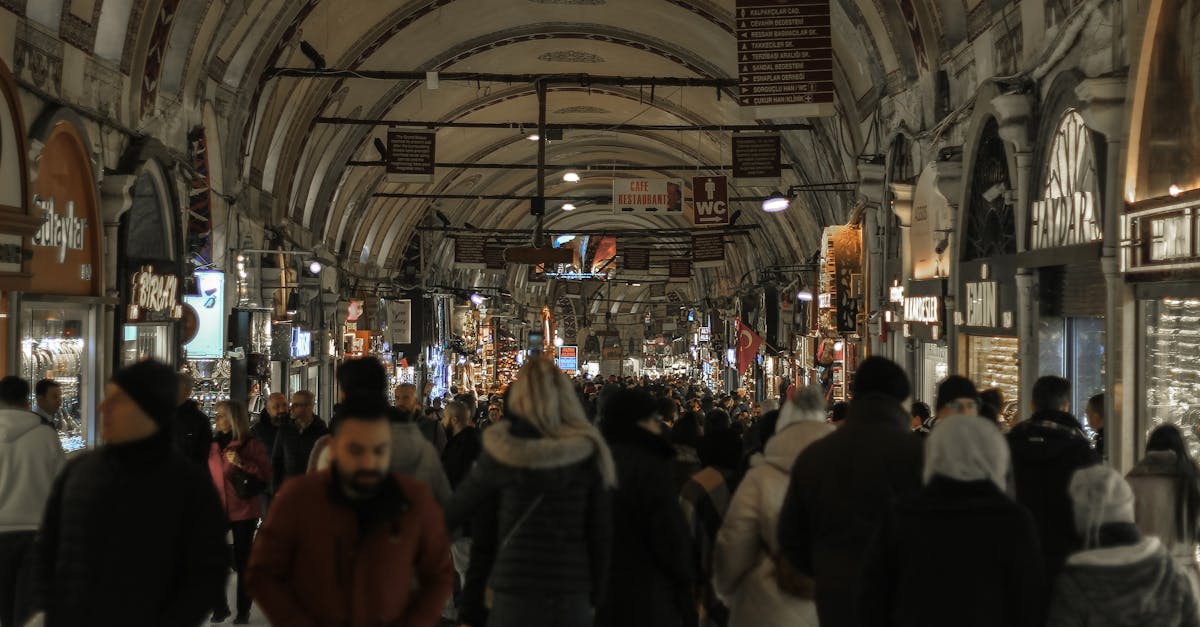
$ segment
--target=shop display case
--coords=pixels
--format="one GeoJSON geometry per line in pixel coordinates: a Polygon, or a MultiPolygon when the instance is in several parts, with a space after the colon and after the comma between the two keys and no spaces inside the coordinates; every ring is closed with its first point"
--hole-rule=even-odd
{"type": "Polygon", "coordinates": [[[84,448],[96,439],[94,431],[95,418],[94,319],[92,307],[33,303],[25,303],[22,308],[21,331],[20,375],[33,385],[41,379],[52,379],[62,387],[62,405],[54,418],[64,450],[70,452],[84,448]]]}
{"type": "Polygon", "coordinates": [[[1168,298],[1160,300],[1143,301],[1141,305],[1145,333],[1144,352],[1144,378],[1142,382],[1147,411],[1142,438],[1137,445],[1139,449],[1143,446],[1144,438],[1155,428],[1163,424],[1173,424],[1179,427],[1193,457],[1200,455],[1200,299],[1168,298]]]}

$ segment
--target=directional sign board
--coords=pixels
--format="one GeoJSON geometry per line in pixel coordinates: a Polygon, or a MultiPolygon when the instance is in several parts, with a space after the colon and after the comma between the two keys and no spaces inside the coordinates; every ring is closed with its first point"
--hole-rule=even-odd
{"type": "Polygon", "coordinates": [[[740,95],[739,104],[797,116],[833,115],[834,91],[830,7],[830,0],[736,0],[737,44],[740,95]]]}
{"type": "Polygon", "coordinates": [[[705,176],[701,177],[693,177],[693,201],[694,223],[699,226],[725,225],[729,224],[728,193],[728,184],[725,176],[705,176]]]}

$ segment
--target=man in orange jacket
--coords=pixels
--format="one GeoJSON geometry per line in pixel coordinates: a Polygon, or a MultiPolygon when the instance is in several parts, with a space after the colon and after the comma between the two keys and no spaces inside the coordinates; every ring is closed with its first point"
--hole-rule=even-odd
{"type": "Polygon", "coordinates": [[[255,542],[247,571],[249,592],[272,624],[299,627],[382,625],[421,627],[436,625],[452,588],[453,570],[442,511],[425,485],[405,476],[388,473],[391,435],[382,399],[349,399],[340,406],[331,447],[333,462],[329,470],[290,479],[277,496],[255,542]]]}

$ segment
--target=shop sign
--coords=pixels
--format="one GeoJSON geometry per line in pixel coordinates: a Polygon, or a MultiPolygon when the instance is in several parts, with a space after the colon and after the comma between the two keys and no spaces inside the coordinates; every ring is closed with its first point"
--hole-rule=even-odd
{"type": "Polygon", "coordinates": [[[613,183],[613,211],[628,212],[659,213],[682,213],[684,183],[682,179],[615,179],[613,183]]]}
{"type": "Polygon", "coordinates": [[[401,300],[389,301],[387,309],[388,321],[388,327],[392,345],[411,344],[411,300],[401,300]]]}
{"type": "Polygon", "coordinates": [[[1124,235],[1122,263],[1123,271],[1131,274],[1164,271],[1193,270],[1200,269],[1200,220],[1197,215],[1200,210],[1200,190],[1183,192],[1180,196],[1145,201],[1133,207],[1122,219],[1122,227],[1124,235]]]}
{"type": "Polygon", "coordinates": [[[967,282],[966,287],[966,326],[977,327],[998,327],[997,282],[967,282]]]}
{"type": "Polygon", "coordinates": [[[1097,242],[1102,239],[1102,231],[1098,221],[1095,203],[1098,193],[1094,153],[1088,130],[1080,114],[1074,110],[1069,110],[1060,121],[1049,150],[1042,199],[1031,203],[1029,250],[1048,249],[1097,242]]]}
{"type": "Polygon", "coordinates": [[[128,321],[142,320],[144,314],[162,314],[171,319],[178,319],[182,317],[182,307],[179,301],[179,292],[178,277],[174,275],[154,273],[151,266],[144,266],[141,270],[133,274],[130,281],[130,290],[129,303],[126,317],[128,321]]]}
{"type": "Polygon", "coordinates": [[[312,354],[312,332],[293,327],[292,332],[292,338],[291,357],[298,359],[309,358],[312,354]]]}
{"type": "Polygon", "coordinates": [[[186,304],[196,312],[197,322],[197,331],[193,339],[184,346],[189,359],[210,359],[223,358],[225,354],[225,332],[226,314],[224,304],[224,273],[217,271],[195,272],[199,295],[186,295],[184,299],[186,304]]]}
{"type": "Polygon", "coordinates": [[[936,296],[915,296],[904,298],[904,318],[905,322],[913,323],[936,324],[940,322],[941,300],[936,296]]]}
{"type": "Polygon", "coordinates": [[[32,244],[36,247],[55,248],[57,263],[65,263],[68,250],[83,250],[86,244],[85,231],[88,225],[86,219],[75,215],[75,201],[65,202],[65,211],[61,214],[57,213],[54,198],[45,199],[35,196],[34,203],[43,214],[43,224],[32,236],[32,244]]]}
{"type": "Polygon", "coordinates": [[[831,227],[830,239],[832,243],[835,262],[834,288],[836,329],[842,333],[852,333],[857,331],[860,306],[859,299],[860,284],[862,279],[862,252],[860,231],[853,227],[831,227]]]}
{"type": "Polygon", "coordinates": [[[711,327],[698,327],[698,341],[702,343],[711,341],[711,327]]]}
{"type": "Polygon", "coordinates": [[[1014,256],[1006,256],[983,262],[964,262],[960,267],[964,280],[960,285],[959,295],[963,307],[954,313],[956,324],[976,332],[986,331],[994,334],[1005,335],[1015,327],[1015,300],[1016,296],[1015,275],[1016,260],[1014,256]]]}
{"type": "Polygon", "coordinates": [[[699,226],[727,225],[729,221],[728,200],[728,182],[726,176],[705,176],[703,177],[693,177],[693,223],[699,226]]]}
{"type": "Polygon", "coordinates": [[[565,372],[573,372],[578,370],[578,346],[561,346],[558,351],[558,367],[565,372]]]}

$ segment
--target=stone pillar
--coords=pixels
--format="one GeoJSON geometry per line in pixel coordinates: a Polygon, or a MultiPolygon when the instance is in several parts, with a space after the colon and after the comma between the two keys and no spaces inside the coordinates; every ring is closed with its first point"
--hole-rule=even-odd
{"type": "Polygon", "coordinates": [[[939,258],[939,266],[945,268],[948,281],[945,305],[946,318],[942,329],[947,345],[947,356],[950,373],[958,372],[957,331],[954,321],[954,313],[957,309],[957,264],[959,249],[955,236],[960,231],[958,219],[963,190],[961,154],[956,152],[957,156],[953,159],[940,159],[931,165],[936,171],[936,191],[947,201],[949,217],[949,222],[944,227],[946,231],[946,244],[939,258]]]}
{"type": "Polygon", "coordinates": [[[1101,265],[1107,288],[1106,310],[1105,369],[1105,422],[1107,455],[1110,463],[1123,473],[1131,469],[1137,457],[1137,415],[1140,408],[1135,394],[1123,394],[1125,384],[1132,384],[1140,374],[1135,359],[1124,357],[1136,355],[1138,334],[1135,303],[1132,290],[1125,282],[1120,270],[1121,215],[1125,208],[1123,195],[1127,132],[1126,77],[1085,79],[1076,87],[1076,95],[1085,103],[1080,112],[1087,126],[1106,138],[1106,161],[1097,167],[1103,167],[1103,243],[1101,265]]]}
{"type": "Polygon", "coordinates": [[[890,234],[885,221],[880,219],[880,213],[884,201],[885,167],[882,163],[859,163],[858,168],[858,195],[866,201],[863,223],[863,244],[865,248],[865,276],[868,312],[869,355],[891,356],[885,354],[884,344],[880,339],[884,309],[889,305],[886,292],[885,251],[890,234]]]}
{"type": "MultiPolygon", "coordinates": [[[[905,286],[912,273],[911,224],[914,186],[908,183],[890,183],[892,202],[890,208],[899,221],[899,235],[901,262],[901,281],[905,286]]],[[[914,353],[914,343],[905,338],[901,329],[892,338],[893,359],[903,366],[916,381],[916,359],[914,353]]]]}

